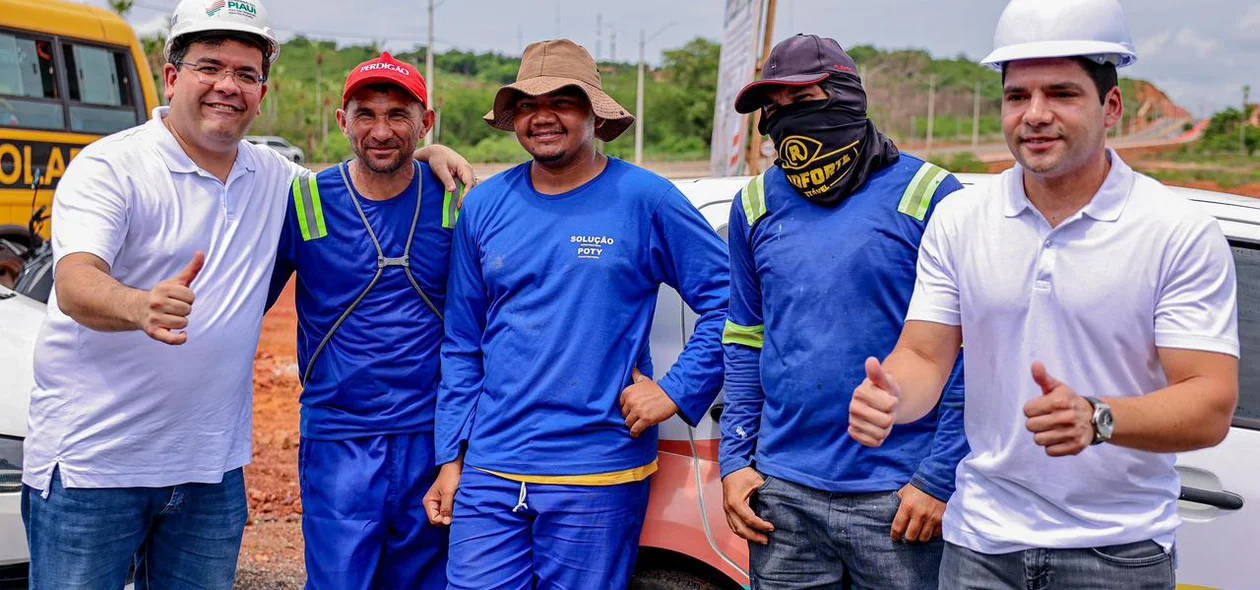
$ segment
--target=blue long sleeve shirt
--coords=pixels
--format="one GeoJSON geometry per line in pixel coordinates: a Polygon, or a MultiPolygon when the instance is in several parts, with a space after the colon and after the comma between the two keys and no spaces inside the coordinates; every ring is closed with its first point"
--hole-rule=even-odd
{"type": "Polygon", "coordinates": [[[765,474],[829,492],[864,493],[895,490],[911,482],[928,494],[945,501],[954,491],[955,468],[967,451],[963,422],[963,388],[961,355],[945,390],[941,404],[921,421],[896,427],[880,448],[866,448],[847,435],[849,407],[853,390],[863,381],[866,357],[886,358],[899,338],[914,287],[918,246],[935,203],[962,186],[945,171],[904,153],[897,162],[873,175],[862,188],[833,209],[817,205],[797,195],[778,166],[764,173],[764,187],[755,181],[737,197],[731,208],[729,231],[731,290],[729,317],[724,332],[725,406],[721,419],[720,465],[723,476],[753,464],[765,474]]]}
{"type": "Polygon", "coordinates": [[[658,382],[688,422],[695,423],[712,402],[722,384],[721,331],[726,312],[728,292],[727,252],[717,233],[669,180],[611,157],[604,171],[584,186],[556,196],[535,191],[528,162],[494,177],[468,194],[455,232],[436,431],[438,463],[454,461],[466,443],[465,464],[492,472],[526,476],[584,476],[633,470],[654,464],[657,451],[656,427],[632,439],[620,409],[621,391],[631,384],[633,367],[651,377],[649,338],[659,285],[671,285],[699,316],[694,332],[675,365],[658,382]]]}
{"type": "Polygon", "coordinates": [[[365,293],[378,269],[378,253],[353,203],[358,202],[380,242],[384,258],[402,258],[416,219],[409,261],[412,276],[440,313],[445,302],[456,203],[424,163],[416,163],[415,178],[398,196],[380,202],[367,199],[345,183],[335,166],[316,175],[317,186],[306,203],[302,203],[302,178],[295,182],[279,246],[269,296],[271,305],[295,271],[299,376],[307,376],[300,396],[302,436],[328,440],[397,433],[432,433],[440,362],[438,354],[443,334],[443,320],[426,304],[400,266],[386,266],[374,286],[365,293]],[[362,294],[363,298],[340,325],[311,365],[311,360],[323,340],[362,294]],[[417,198],[420,202],[419,217],[416,221],[417,198]]]}

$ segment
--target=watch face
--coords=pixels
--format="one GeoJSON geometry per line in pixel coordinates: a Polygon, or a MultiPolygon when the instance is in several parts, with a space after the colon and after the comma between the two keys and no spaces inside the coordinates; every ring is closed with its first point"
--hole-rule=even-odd
{"type": "Polygon", "coordinates": [[[1103,406],[1100,411],[1095,421],[1096,427],[1101,438],[1108,441],[1111,438],[1114,431],[1114,419],[1111,411],[1109,407],[1103,406]]]}

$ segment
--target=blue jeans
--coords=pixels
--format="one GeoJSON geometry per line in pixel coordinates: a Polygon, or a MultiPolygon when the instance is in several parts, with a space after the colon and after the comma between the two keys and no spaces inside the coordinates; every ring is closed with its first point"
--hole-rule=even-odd
{"type": "Polygon", "coordinates": [[[617,485],[593,486],[542,484],[522,484],[465,466],[455,501],[451,528],[448,568],[449,590],[598,590],[626,588],[634,569],[649,496],[649,480],[617,485]]]}
{"type": "Polygon", "coordinates": [[[984,554],[953,544],[947,544],[941,564],[940,587],[962,590],[1066,590],[1104,588],[1111,590],[1172,590],[1175,586],[1174,557],[1152,540],[1127,544],[1084,549],[1033,549],[1004,554],[984,554]]]}
{"type": "Polygon", "coordinates": [[[765,483],[752,498],[751,506],[758,515],[775,526],[767,545],[749,543],[752,589],[834,588],[838,590],[852,587],[876,590],[915,590],[936,588],[943,543],[939,538],[926,543],[898,543],[891,539],[891,526],[900,504],[896,491],[864,494],[846,494],[826,492],[765,475],[765,483]]]}
{"type": "Polygon", "coordinates": [[[63,488],[59,474],[54,472],[46,499],[40,490],[24,486],[22,494],[22,513],[31,554],[30,590],[116,590],[124,587],[130,567],[134,564],[136,589],[232,589],[248,509],[242,468],[225,473],[222,481],[216,484],[186,484],[162,488],[63,488]]]}

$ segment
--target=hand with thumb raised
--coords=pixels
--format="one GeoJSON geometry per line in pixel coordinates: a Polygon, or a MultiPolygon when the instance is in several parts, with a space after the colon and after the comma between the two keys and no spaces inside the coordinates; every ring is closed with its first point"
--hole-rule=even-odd
{"type": "Polygon", "coordinates": [[[854,392],[850,406],[849,427],[849,435],[862,444],[871,447],[881,446],[896,422],[897,411],[901,395],[901,391],[892,377],[885,372],[877,359],[871,357],[866,360],[865,369],[867,377],[854,392]]]}
{"type": "Polygon", "coordinates": [[[179,345],[187,342],[187,333],[180,331],[188,326],[188,317],[191,313],[195,295],[190,287],[205,265],[205,254],[198,250],[191,262],[172,278],[157,284],[140,299],[134,312],[135,322],[138,328],[155,340],[172,345],[179,345]]]}

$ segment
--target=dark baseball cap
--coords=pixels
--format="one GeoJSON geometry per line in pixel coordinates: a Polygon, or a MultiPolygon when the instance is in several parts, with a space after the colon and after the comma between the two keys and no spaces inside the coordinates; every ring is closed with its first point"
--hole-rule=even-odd
{"type": "Polygon", "coordinates": [[[772,50],[763,69],[762,79],[751,83],[742,89],[735,102],[735,110],[740,113],[750,113],[764,106],[766,92],[780,86],[806,86],[820,82],[833,75],[848,75],[858,80],[856,63],[834,39],[820,37],[816,35],[797,34],[777,44],[772,50]]]}

